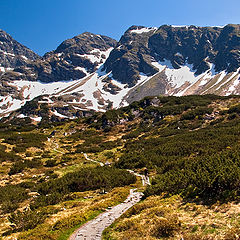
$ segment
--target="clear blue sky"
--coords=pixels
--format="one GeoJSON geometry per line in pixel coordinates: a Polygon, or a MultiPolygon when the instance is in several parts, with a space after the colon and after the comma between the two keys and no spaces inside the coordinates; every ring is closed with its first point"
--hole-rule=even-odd
{"type": "Polygon", "coordinates": [[[54,50],[61,42],[85,31],[109,36],[118,40],[121,36],[131,25],[160,26],[164,24],[209,26],[216,25],[224,25],[228,23],[240,23],[240,0],[202,0],[198,1],[190,0],[121,0],[117,1],[111,0],[16,0],[0,0],[0,28],[12,35],[15,39],[41,55],[48,51],[54,50]]]}

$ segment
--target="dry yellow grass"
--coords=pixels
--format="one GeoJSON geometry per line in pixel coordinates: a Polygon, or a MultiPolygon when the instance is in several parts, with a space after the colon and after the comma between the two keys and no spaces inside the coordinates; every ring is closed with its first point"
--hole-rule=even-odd
{"type": "MultiPolygon", "coordinates": [[[[75,197],[78,197],[74,200],[66,201],[54,207],[59,208],[59,212],[53,215],[48,217],[44,223],[38,226],[35,229],[24,232],[18,235],[18,239],[30,240],[53,239],[58,239],[63,235],[65,235],[65,230],[68,235],[68,230],[72,229],[73,232],[75,228],[89,219],[96,214],[98,214],[106,209],[107,207],[115,205],[122,201],[126,198],[129,193],[130,187],[120,187],[122,188],[117,188],[106,194],[102,195],[97,191],[92,191],[81,193],[75,193],[75,197]]],[[[15,234],[11,236],[3,239],[9,240],[13,237],[17,236],[15,234]]]]}
{"type": "Polygon", "coordinates": [[[194,203],[185,203],[179,196],[175,196],[165,199],[159,196],[154,196],[148,198],[135,206],[126,213],[110,227],[105,232],[104,239],[116,239],[120,240],[131,239],[145,239],[152,240],[161,238],[168,239],[174,239],[178,240],[183,239],[207,239],[222,240],[227,239],[231,240],[240,238],[240,203],[217,204],[210,207],[194,203]]]}

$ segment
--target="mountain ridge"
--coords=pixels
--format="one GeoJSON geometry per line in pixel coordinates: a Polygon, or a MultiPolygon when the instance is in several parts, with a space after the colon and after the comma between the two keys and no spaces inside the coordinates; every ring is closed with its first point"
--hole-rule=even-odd
{"type": "MultiPolygon", "coordinates": [[[[117,108],[141,99],[147,96],[162,95],[174,95],[178,96],[196,94],[210,94],[227,95],[240,93],[239,77],[240,59],[240,24],[229,24],[223,27],[208,27],[163,25],[158,28],[132,25],[126,31],[118,42],[106,36],[86,32],[64,41],[54,50],[35,60],[28,61],[23,64],[3,73],[0,77],[0,114],[4,116],[19,108],[36,97],[45,95],[46,102],[51,106],[66,107],[74,110],[73,116],[79,111],[105,111],[110,108],[117,108]]],[[[62,115],[57,112],[58,118],[62,115]]]]}

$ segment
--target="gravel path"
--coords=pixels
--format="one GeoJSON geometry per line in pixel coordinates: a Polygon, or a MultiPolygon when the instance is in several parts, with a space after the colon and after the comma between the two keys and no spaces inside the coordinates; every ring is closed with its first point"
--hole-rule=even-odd
{"type": "Polygon", "coordinates": [[[113,207],[107,211],[99,215],[99,216],[83,225],[83,226],[76,231],[75,232],[70,238],[70,240],[101,240],[101,238],[103,230],[109,226],[118,218],[125,212],[134,205],[141,200],[143,193],[139,192],[136,192],[136,189],[131,189],[128,198],[122,203],[113,207]]]}
{"type": "Polygon", "coordinates": [[[84,156],[86,160],[99,164],[100,166],[104,166],[104,164],[103,163],[89,158],[86,153],[83,153],[84,156]]]}
{"type": "MultiPolygon", "coordinates": [[[[107,228],[109,226],[125,212],[130,208],[140,201],[143,195],[143,193],[141,192],[137,192],[137,189],[131,189],[129,195],[126,200],[122,203],[115,206],[109,209],[105,212],[101,214],[94,219],[88,222],[82,226],[78,229],[71,235],[70,240],[101,240],[103,230],[107,228]]],[[[138,174],[131,170],[127,170],[131,173],[139,177],[141,177],[143,186],[147,185],[151,185],[150,184],[149,178],[142,175],[138,174]]],[[[88,158],[87,154],[84,154],[84,156],[87,160],[96,162],[102,166],[101,163],[96,161],[89,158],[88,158]]]]}

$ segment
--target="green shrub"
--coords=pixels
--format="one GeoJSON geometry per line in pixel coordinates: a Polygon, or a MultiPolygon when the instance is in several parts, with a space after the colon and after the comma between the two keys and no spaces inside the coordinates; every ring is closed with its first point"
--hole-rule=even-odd
{"type": "Polygon", "coordinates": [[[51,160],[47,160],[45,163],[45,166],[48,167],[53,167],[57,165],[57,163],[55,159],[49,159],[51,160]]]}
{"type": "Polygon", "coordinates": [[[43,206],[55,204],[59,202],[63,199],[65,195],[71,192],[78,192],[91,190],[102,189],[102,188],[107,189],[128,185],[136,181],[136,177],[128,172],[124,170],[117,169],[108,167],[99,167],[95,168],[85,168],[78,172],[69,173],[60,178],[41,183],[37,186],[37,190],[41,195],[31,204],[31,208],[34,209],[43,206]]]}
{"type": "Polygon", "coordinates": [[[146,195],[159,194],[164,192],[172,194],[182,194],[183,196],[192,198],[197,197],[201,197],[209,201],[215,200],[219,200],[223,201],[236,199],[239,195],[240,175],[240,158],[239,151],[229,151],[219,154],[215,154],[209,157],[203,158],[198,158],[193,161],[185,161],[180,169],[169,169],[166,173],[159,175],[155,180],[153,185],[147,188],[146,195]]]}
{"type": "Polygon", "coordinates": [[[5,185],[7,186],[0,187],[0,204],[2,204],[3,208],[2,210],[6,212],[11,212],[17,208],[19,203],[23,201],[28,198],[26,190],[24,188],[17,185],[5,185]],[[10,206],[11,205],[13,206],[10,206]]]}
{"type": "Polygon", "coordinates": [[[30,209],[22,212],[18,211],[16,213],[12,213],[9,217],[9,221],[15,225],[14,230],[15,231],[24,231],[35,228],[37,225],[43,223],[44,220],[46,219],[47,215],[45,212],[41,211],[31,211],[30,209]]]}
{"type": "Polygon", "coordinates": [[[7,174],[11,175],[22,172],[24,169],[29,168],[38,168],[43,165],[42,164],[40,160],[39,159],[35,159],[30,161],[31,160],[18,161],[14,163],[10,169],[9,173],[7,174]]]}
{"type": "Polygon", "coordinates": [[[230,114],[235,113],[240,114],[240,104],[239,104],[237,105],[236,105],[232,107],[229,108],[228,113],[230,114]]]}
{"type": "Polygon", "coordinates": [[[187,111],[186,113],[182,114],[181,119],[182,120],[192,120],[196,118],[197,116],[200,120],[204,114],[211,114],[213,110],[212,108],[204,107],[199,107],[193,110],[187,111]]]}

